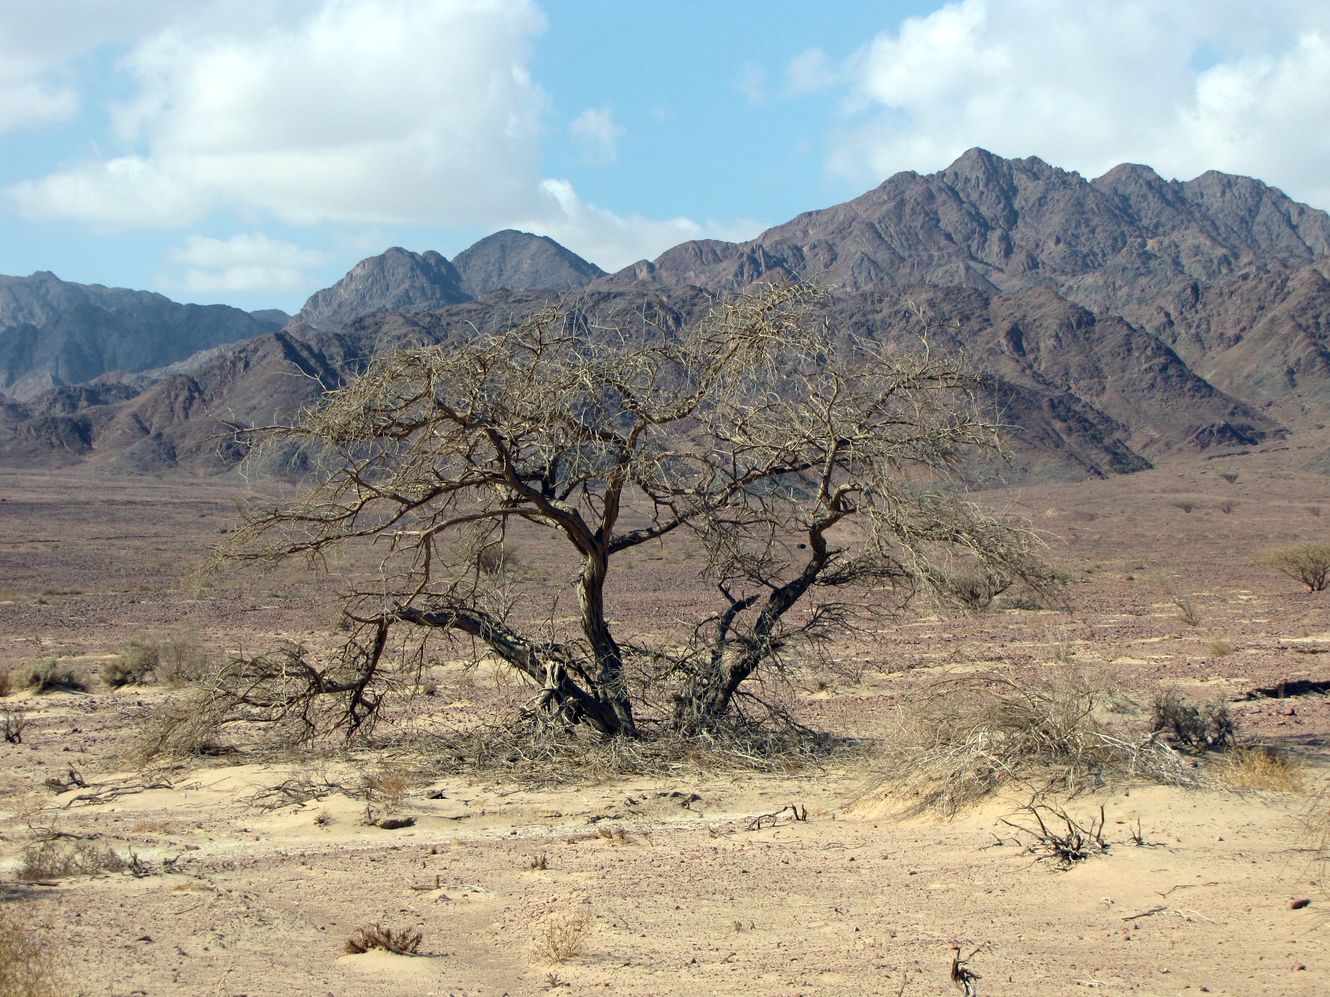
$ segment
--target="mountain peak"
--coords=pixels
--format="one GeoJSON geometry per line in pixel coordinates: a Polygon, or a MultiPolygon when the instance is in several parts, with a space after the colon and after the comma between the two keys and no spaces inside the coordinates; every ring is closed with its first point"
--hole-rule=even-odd
{"type": "Polygon", "coordinates": [[[297,315],[297,319],[317,328],[332,328],[365,314],[388,310],[417,311],[467,300],[457,269],[445,258],[433,250],[419,254],[394,245],[379,255],[361,261],[337,283],[312,295],[297,315]]]}
{"type": "Polygon", "coordinates": [[[453,262],[459,274],[461,289],[471,297],[478,297],[501,288],[513,291],[545,290],[563,292],[579,288],[605,274],[600,268],[578,256],[548,237],[505,228],[488,236],[457,255],[453,262]]]}

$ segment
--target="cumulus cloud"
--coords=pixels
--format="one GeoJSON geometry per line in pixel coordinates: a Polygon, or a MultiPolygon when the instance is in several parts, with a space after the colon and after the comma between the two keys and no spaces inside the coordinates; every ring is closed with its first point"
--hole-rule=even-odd
{"type": "Polygon", "coordinates": [[[582,150],[583,159],[591,165],[611,165],[618,160],[618,142],[627,130],[615,123],[611,107],[599,107],[583,110],[570,124],[570,133],[582,150]]]}
{"type": "Polygon", "coordinates": [[[320,251],[304,249],[292,243],[273,239],[261,233],[245,233],[222,239],[193,234],[167,255],[167,263],[179,270],[178,277],[167,278],[170,282],[192,292],[268,292],[307,289],[310,285],[309,271],[328,262],[330,257],[320,251]]]}
{"type": "Polygon", "coordinates": [[[1201,4],[1160,4],[1139,0],[1100,5],[1056,0],[962,0],[905,21],[833,65],[815,49],[802,54],[786,68],[791,92],[833,89],[840,101],[828,156],[831,173],[869,184],[901,169],[933,170],[944,166],[968,147],[980,145],[1007,156],[1033,155],[1094,177],[1121,161],[1149,163],[1165,175],[1189,178],[1211,168],[1257,176],[1313,202],[1330,208],[1330,8],[1318,0],[1294,0],[1258,8],[1225,0],[1201,4]]]}
{"type": "Polygon", "coordinates": [[[533,40],[544,29],[544,16],[529,0],[341,0],[287,16],[278,10],[256,31],[247,11],[159,30],[135,47],[123,66],[136,87],[133,99],[114,108],[115,133],[126,148],[115,157],[84,162],[46,177],[16,184],[9,192],[26,214],[112,225],[187,225],[217,210],[240,208],[296,223],[422,221],[475,222],[534,197],[543,93],[525,69],[533,40]]]}

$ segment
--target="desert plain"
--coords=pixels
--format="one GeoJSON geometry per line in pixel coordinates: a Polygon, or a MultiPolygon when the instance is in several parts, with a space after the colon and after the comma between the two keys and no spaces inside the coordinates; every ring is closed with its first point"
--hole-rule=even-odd
{"type": "MultiPolygon", "coordinates": [[[[108,689],[105,674],[135,641],[186,656],[256,652],[282,638],[325,648],[335,639],[338,585],[363,564],[195,575],[208,550],[238,522],[237,503],[264,488],[243,478],[119,477],[87,470],[0,471],[0,668],[16,677],[43,660],[76,674],[85,689],[37,693],[15,682],[0,706],[22,734],[0,745],[0,892],[6,914],[40,940],[56,992],[74,994],[951,994],[954,944],[978,994],[1306,995],[1330,992],[1330,897],[1324,868],[1330,721],[1330,593],[1314,593],[1261,563],[1270,548],[1324,540],[1330,527],[1330,478],[1307,469],[1330,442],[1314,431],[1256,447],[1175,459],[1138,474],[989,491],[976,498],[1030,521],[1068,582],[1065,607],[999,599],[981,613],[941,613],[918,603],[896,621],[846,640],[775,688],[803,725],[836,736],[839,746],[819,756],[745,760],[700,750],[635,773],[601,763],[558,764],[494,750],[484,766],[459,754],[449,732],[503,722],[532,694],[503,670],[440,658],[419,690],[394,702],[368,739],[282,748],[238,726],[207,756],[142,761],[143,732],[189,685],[160,680],[108,689]],[[1143,725],[1161,692],[1232,713],[1241,743],[1279,760],[1283,780],[1242,779],[1226,752],[1184,757],[1197,776],[1190,787],[1111,778],[1073,794],[1048,791],[1038,798],[1087,825],[1103,814],[1103,849],[1065,869],[1030,848],[1028,804],[1041,785],[1013,783],[951,816],[910,811],[882,764],[904,720],[958,677],[982,672],[1028,681],[1079,675],[1109,688],[1122,723],[1143,725]],[[130,867],[48,877],[20,875],[42,845],[110,850],[130,867]],[[348,938],[374,924],[420,938],[416,954],[347,953],[348,938]]],[[[690,559],[665,553],[637,564],[612,590],[611,616],[629,634],[696,611],[709,595],[690,559]]],[[[555,563],[557,550],[522,552],[555,563]]]]}

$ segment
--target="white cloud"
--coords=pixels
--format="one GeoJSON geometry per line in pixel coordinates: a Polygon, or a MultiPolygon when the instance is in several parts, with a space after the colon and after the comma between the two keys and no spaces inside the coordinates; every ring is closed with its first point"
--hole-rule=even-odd
{"type": "Polygon", "coordinates": [[[237,234],[227,239],[192,235],[168,254],[166,262],[179,269],[179,276],[168,281],[191,292],[269,292],[307,289],[312,284],[308,271],[329,262],[327,254],[271,238],[261,233],[237,234]]]}
{"type": "Polygon", "coordinates": [[[830,172],[866,184],[902,169],[937,170],[973,145],[1011,156],[1035,155],[1093,177],[1121,161],[1149,163],[1166,176],[1189,178],[1211,168],[1253,175],[1330,208],[1330,5],[1314,0],[1255,6],[1224,0],[1164,5],[1140,0],[1098,5],[1059,0],[961,0],[901,23],[897,30],[881,34],[834,67],[811,49],[788,66],[789,90],[798,93],[838,86],[841,101],[827,161],[830,172]]]}
{"type": "Polygon", "coordinates": [[[766,98],[766,73],[762,66],[749,60],[744,65],[735,83],[736,89],[752,104],[757,105],[763,103],[766,98]]]}
{"type": "Polygon", "coordinates": [[[525,69],[533,39],[544,27],[544,17],[529,0],[336,0],[292,18],[282,8],[266,19],[231,5],[203,22],[161,29],[136,47],[123,66],[138,88],[132,100],[113,109],[116,134],[128,146],[120,156],[87,162],[10,188],[12,198],[29,216],[64,217],[105,225],[186,226],[214,211],[237,208],[297,223],[428,221],[462,224],[533,199],[537,181],[539,116],[546,98],[525,69]]]}
{"type": "Polygon", "coordinates": [[[627,131],[615,123],[611,107],[600,107],[583,110],[570,124],[570,133],[581,147],[584,160],[593,166],[611,165],[618,160],[618,141],[627,131]]]}
{"type": "Polygon", "coordinates": [[[755,221],[744,219],[723,222],[712,220],[700,222],[684,217],[668,219],[650,219],[636,214],[622,216],[584,202],[567,180],[547,179],[541,182],[542,203],[537,214],[514,223],[514,227],[547,235],[611,273],[642,259],[651,259],[681,242],[705,238],[744,241],[757,235],[765,226],[755,221]]]}
{"type": "Polygon", "coordinates": [[[786,70],[786,92],[794,97],[826,90],[841,81],[842,73],[832,63],[826,52],[819,48],[811,48],[795,56],[789,63],[786,70]]]}

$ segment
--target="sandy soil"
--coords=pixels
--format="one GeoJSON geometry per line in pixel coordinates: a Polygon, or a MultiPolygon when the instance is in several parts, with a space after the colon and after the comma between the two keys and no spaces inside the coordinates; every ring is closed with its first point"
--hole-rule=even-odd
{"type": "MultiPolygon", "coordinates": [[[[86,677],[88,693],[11,694],[0,706],[26,720],[21,744],[0,743],[0,896],[57,954],[64,992],[95,994],[951,993],[949,945],[960,944],[982,994],[1317,994],[1330,991],[1330,898],[1318,860],[1329,758],[1330,594],[1313,595],[1257,563],[1267,547],[1327,537],[1330,479],[1298,471],[1305,453],[1287,443],[1249,454],[1181,462],[1128,478],[1021,489],[989,496],[1048,531],[1051,557],[1075,579],[1069,612],[1006,608],[963,618],[914,615],[869,641],[838,649],[833,668],[801,676],[791,691],[804,723],[865,741],[867,749],[786,774],[680,765],[659,776],[551,782],[458,770],[432,736],[440,728],[509,709],[526,697],[499,674],[438,668],[435,692],[400,707],[372,745],[280,754],[240,740],[234,753],[144,772],[129,759],[141,728],[180,690],[161,685],[106,690],[97,674],[129,640],[173,638],[210,651],[261,647],[279,635],[326,642],[335,616],[328,583],[292,567],[275,574],[190,581],[201,551],[233,523],[238,481],[169,482],[0,472],[0,670],[52,657],[86,677]],[[916,695],[938,676],[988,667],[1083,671],[1103,676],[1141,702],[1169,686],[1201,701],[1228,702],[1247,737],[1287,753],[1304,775],[1297,792],[1119,786],[1057,802],[1081,821],[1105,813],[1108,851],[1063,872],[1025,852],[1009,824],[1028,794],[994,799],[951,820],[891,818],[899,802],[874,784],[874,754],[916,695]],[[51,830],[138,856],[144,871],[18,882],[23,852],[51,830]],[[370,924],[421,931],[420,955],[344,954],[347,937],[370,924]],[[415,823],[392,831],[364,823],[366,804],[415,823]],[[264,790],[301,781],[321,788],[308,800],[280,799],[264,790]],[[1300,679],[1307,693],[1279,699],[1259,692],[1300,679]]],[[[664,555],[633,572],[615,594],[614,615],[639,633],[704,601],[688,560],[664,555]]]]}

